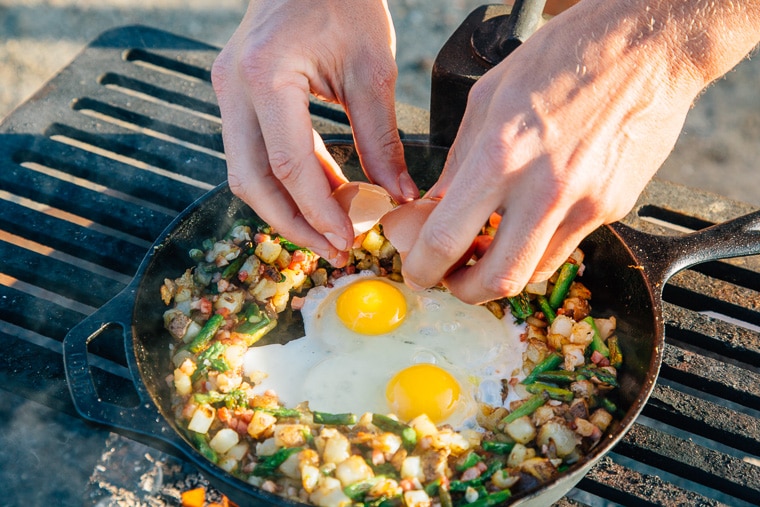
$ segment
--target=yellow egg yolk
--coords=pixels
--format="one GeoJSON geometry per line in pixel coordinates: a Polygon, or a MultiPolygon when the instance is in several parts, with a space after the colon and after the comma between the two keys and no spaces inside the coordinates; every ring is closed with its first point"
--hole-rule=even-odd
{"type": "Polygon", "coordinates": [[[357,281],[346,287],[336,300],[336,313],[343,323],[350,329],[358,333],[369,335],[377,335],[389,332],[399,326],[405,317],[407,309],[406,301],[401,291],[389,283],[375,279],[357,281]]]}
{"type": "Polygon", "coordinates": [[[460,395],[460,386],[456,379],[448,372],[441,368],[432,364],[416,364],[400,371],[388,382],[386,389],[386,397],[392,412],[396,414],[402,421],[408,421],[424,413],[436,424],[440,423],[448,418],[454,412],[457,401],[460,395]]]}

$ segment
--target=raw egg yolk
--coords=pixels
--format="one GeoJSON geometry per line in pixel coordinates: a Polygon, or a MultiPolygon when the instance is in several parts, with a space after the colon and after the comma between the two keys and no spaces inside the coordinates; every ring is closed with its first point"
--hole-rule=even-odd
{"type": "Polygon", "coordinates": [[[400,290],[388,283],[380,280],[373,279],[357,281],[346,287],[338,297],[336,303],[336,313],[343,323],[350,329],[358,333],[369,335],[377,335],[389,332],[399,326],[405,317],[407,309],[406,301],[400,290]]]}
{"type": "Polygon", "coordinates": [[[388,382],[386,390],[386,397],[392,412],[396,414],[401,420],[408,421],[424,413],[436,424],[440,423],[448,418],[454,412],[456,403],[460,395],[460,386],[456,379],[448,372],[439,367],[432,364],[416,364],[400,371],[388,382]]]}

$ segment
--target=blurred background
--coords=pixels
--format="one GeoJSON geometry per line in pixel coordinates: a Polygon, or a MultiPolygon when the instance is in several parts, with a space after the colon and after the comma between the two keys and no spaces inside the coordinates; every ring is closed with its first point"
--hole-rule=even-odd
{"type": "MultiPolygon", "coordinates": [[[[218,46],[223,46],[235,29],[247,5],[246,0],[160,0],[0,0],[0,119],[26,99],[72,59],[81,48],[103,31],[112,27],[138,23],[157,27],[218,46]]],[[[705,189],[760,206],[760,187],[757,164],[760,159],[760,63],[755,59],[748,59],[703,94],[691,112],[676,148],[659,173],[659,177],[694,187],[705,189]]],[[[397,31],[399,76],[397,91],[397,100],[427,109],[429,104],[430,70],[438,50],[467,14],[483,3],[475,0],[388,0],[397,31]]]]}

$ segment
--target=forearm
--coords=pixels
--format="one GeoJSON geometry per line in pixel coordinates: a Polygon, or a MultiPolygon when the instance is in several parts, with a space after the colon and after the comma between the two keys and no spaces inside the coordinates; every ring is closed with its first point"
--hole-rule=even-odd
{"type": "Polygon", "coordinates": [[[695,77],[702,80],[704,86],[725,74],[747,55],[760,42],[760,3],[753,1],[731,0],[643,0],[638,2],[644,7],[644,13],[642,17],[643,33],[646,39],[646,28],[652,35],[660,32],[668,39],[675,55],[682,55],[687,73],[690,66],[695,77]]]}
{"type": "MultiPolygon", "coordinates": [[[[672,79],[693,79],[700,89],[726,73],[744,58],[760,41],[760,2],[735,0],[583,0],[577,13],[604,19],[606,23],[605,29],[623,36],[629,51],[640,51],[649,52],[651,58],[661,57],[669,62],[672,79]]],[[[586,17],[589,26],[599,27],[600,23],[586,17]]],[[[596,33],[592,36],[601,36],[600,41],[608,41],[607,33],[603,34],[596,33]]]]}

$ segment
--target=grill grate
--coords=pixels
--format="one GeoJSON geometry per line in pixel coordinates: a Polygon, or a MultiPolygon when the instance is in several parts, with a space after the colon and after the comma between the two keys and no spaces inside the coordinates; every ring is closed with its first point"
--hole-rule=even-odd
{"type": "MultiPolygon", "coordinates": [[[[64,379],[60,345],[68,330],[125,288],[153,240],[176,214],[225,178],[219,115],[210,81],[210,68],[218,49],[161,31],[142,27],[126,27],[104,33],[38,93],[0,124],[0,312],[0,381],[6,390],[75,416],[64,379]]],[[[641,418],[619,445],[558,505],[754,505],[760,498],[760,257],[702,264],[675,276],[664,290],[667,341],[661,378],[641,418]]],[[[660,233],[698,229],[752,211],[749,206],[656,180],[650,184],[626,222],[642,230],[660,233]]],[[[95,377],[111,390],[100,393],[106,398],[136,403],[136,396],[127,380],[125,352],[105,333],[89,348],[96,360],[95,377]]],[[[315,128],[327,138],[350,138],[347,118],[341,110],[314,101],[311,112],[315,128]]],[[[428,117],[425,111],[401,105],[398,112],[403,137],[426,139],[428,117]]]]}

